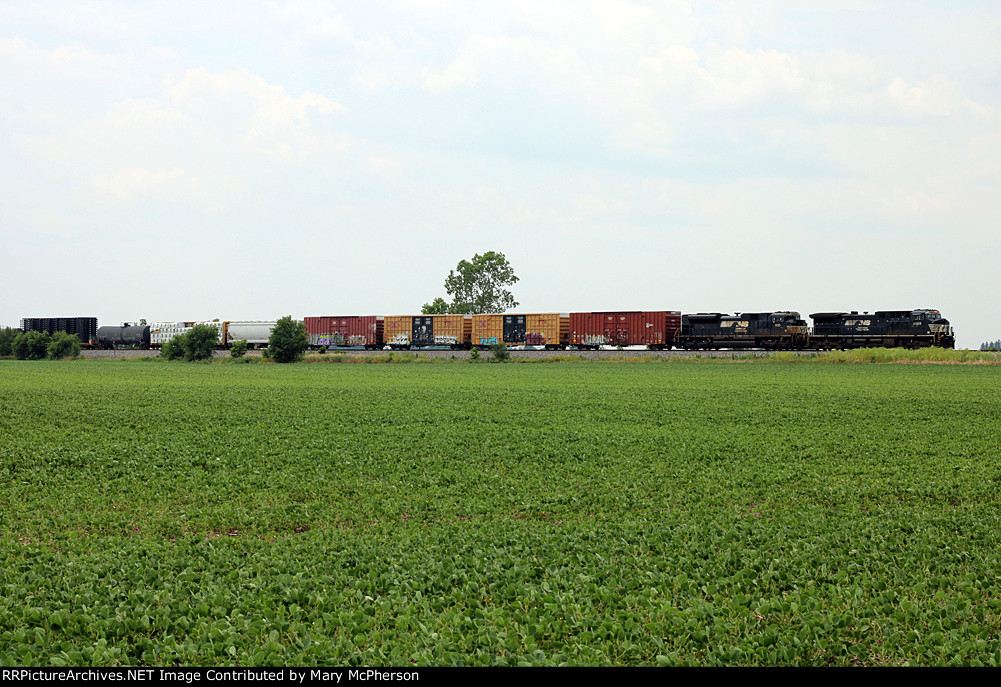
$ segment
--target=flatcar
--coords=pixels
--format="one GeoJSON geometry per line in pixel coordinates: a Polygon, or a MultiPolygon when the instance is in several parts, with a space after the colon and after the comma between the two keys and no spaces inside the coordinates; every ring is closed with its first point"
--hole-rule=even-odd
{"type": "Polygon", "coordinates": [[[76,335],[82,345],[87,347],[96,345],[98,322],[96,317],[58,317],[54,318],[21,318],[20,328],[22,332],[36,331],[51,335],[58,332],[63,332],[76,335]]]}
{"type": "Polygon", "coordinates": [[[916,348],[933,346],[947,348],[955,348],[955,339],[949,321],[943,318],[937,309],[917,309],[909,311],[877,311],[872,313],[842,312],[815,313],[811,315],[814,325],[810,343],[812,348],[825,349],[845,349],[869,347],[893,347],[916,348]]]}

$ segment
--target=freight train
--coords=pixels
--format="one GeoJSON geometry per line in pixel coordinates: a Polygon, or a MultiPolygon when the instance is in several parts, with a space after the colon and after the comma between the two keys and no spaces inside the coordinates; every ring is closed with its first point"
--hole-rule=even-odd
{"type": "MultiPolygon", "coordinates": [[[[542,347],[553,350],[637,346],[658,350],[675,348],[693,350],[722,349],[819,350],[870,347],[955,347],[954,329],[937,309],[864,312],[829,312],[812,314],[813,328],[796,311],[727,314],[721,313],[683,314],[679,311],[624,311],[569,313],[304,317],[304,324],[311,348],[409,349],[444,346],[456,349],[485,348],[499,343],[519,347],[542,347]]],[[[79,335],[84,345],[102,348],[159,348],[163,343],[201,323],[218,327],[218,347],[225,348],[239,340],[246,340],[251,348],[266,346],[275,322],[193,321],[98,327],[96,318],[26,318],[22,320],[22,331],[66,331],[79,335]]]]}
{"type": "Polygon", "coordinates": [[[678,349],[701,350],[750,348],[772,350],[836,349],[870,347],[896,347],[915,348],[933,346],[953,349],[955,341],[951,325],[936,309],[905,311],[819,313],[811,316],[816,325],[811,329],[797,311],[729,314],[715,313],[682,314],[678,311],[627,311],[579,313],[306,317],[304,322],[311,347],[362,346],[369,349],[389,348],[406,350],[434,346],[448,346],[457,350],[503,343],[509,346],[530,346],[551,349],[596,349],[603,346],[645,346],[653,350],[678,349]]]}

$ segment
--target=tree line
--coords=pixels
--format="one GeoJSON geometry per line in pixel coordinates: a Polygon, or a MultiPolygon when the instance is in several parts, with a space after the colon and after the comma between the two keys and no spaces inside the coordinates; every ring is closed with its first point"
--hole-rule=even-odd
{"type": "Polygon", "coordinates": [[[81,344],[77,335],[64,332],[56,332],[50,335],[44,332],[33,331],[25,332],[7,327],[0,331],[0,357],[6,357],[13,356],[20,360],[41,360],[46,359],[57,360],[68,357],[76,357],[80,355],[81,344]]]}

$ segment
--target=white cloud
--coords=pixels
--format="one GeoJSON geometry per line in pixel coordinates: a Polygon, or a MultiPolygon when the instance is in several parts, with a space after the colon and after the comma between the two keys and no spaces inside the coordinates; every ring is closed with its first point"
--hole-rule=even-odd
{"type": "Polygon", "coordinates": [[[328,149],[334,145],[332,137],[323,135],[311,129],[313,115],[326,115],[344,112],[344,107],[326,97],[313,92],[307,92],[298,97],[291,97],[282,86],[271,84],[245,69],[213,74],[202,68],[188,70],[181,79],[167,78],[162,86],[166,101],[197,121],[198,125],[217,131],[225,131],[235,139],[269,155],[284,158],[292,156],[306,156],[318,149],[328,149]]]}
{"type": "Polygon", "coordinates": [[[92,179],[96,192],[107,194],[121,202],[133,199],[137,195],[149,195],[153,193],[163,196],[177,197],[184,194],[179,192],[179,186],[183,184],[193,188],[197,186],[197,179],[190,178],[184,170],[177,168],[166,170],[154,170],[138,168],[117,170],[113,175],[99,174],[92,179]]]}
{"type": "Polygon", "coordinates": [[[14,63],[21,75],[28,75],[32,78],[51,78],[55,76],[92,81],[104,81],[113,79],[120,70],[122,56],[100,52],[79,43],[62,45],[51,48],[46,48],[20,37],[0,38],[0,65],[4,62],[14,63]]]}

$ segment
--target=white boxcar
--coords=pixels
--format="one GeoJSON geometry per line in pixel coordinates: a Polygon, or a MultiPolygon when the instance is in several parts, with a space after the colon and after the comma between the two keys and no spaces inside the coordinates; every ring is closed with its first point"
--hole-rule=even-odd
{"type": "Polygon", "coordinates": [[[227,333],[227,346],[237,341],[245,339],[250,347],[258,347],[267,345],[272,331],[277,322],[271,321],[247,321],[243,322],[233,321],[229,321],[227,333]]]}

